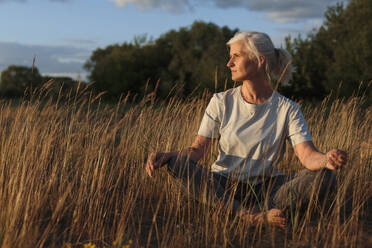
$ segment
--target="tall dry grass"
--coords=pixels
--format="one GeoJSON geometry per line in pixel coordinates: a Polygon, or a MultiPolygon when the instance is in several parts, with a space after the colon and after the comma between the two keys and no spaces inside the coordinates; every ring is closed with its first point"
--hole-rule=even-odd
{"type": "MultiPolygon", "coordinates": [[[[144,163],[149,152],[179,150],[191,144],[199,125],[209,97],[195,98],[181,101],[174,98],[165,103],[156,102],[151,94],[135,105],[129,105],[125,97],[114,106],[101,104],[98,96],[92,96],[84,88],[70,94],[67,98],[48,101],[43,92],[16,104],[9,101],[1,101],[0,108],[0,242],[2,247],[75,247],[90,243],[97,246],[166,247],[358,247],[371,245],[372,218],[371,214],[372,178],[372,108],[361,109],[362,98],[351,98],[345,101],[337,100],[330,103],[328,98],[318,107],[303,109],[317,147],[323,152],[335,147],[349,151],[349,162],[345,168],[337,172],[339,183],[336,196],[332,203],[332,211],[324,209],[315,218],[309,214],[312,204],[304,215],[297,211],[290,213],[287,230],[271,229],[264,226],[254,227],[225,213],[200,203],[180,189],[179,185],[161,168],[153,179],[147,177],[144,170],[144,163]]],[[[301,167],[289,147],[284,159],[280,166],[284,172],[294,172],[301,167]]],[[[202,163],[207,166],[211,164],[216,155],[214,150],[202,163]]]]}

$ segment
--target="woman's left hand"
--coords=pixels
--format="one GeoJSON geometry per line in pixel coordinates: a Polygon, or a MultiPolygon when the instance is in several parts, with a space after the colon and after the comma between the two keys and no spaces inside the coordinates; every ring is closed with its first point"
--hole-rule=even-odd
{"type": "Polygon", "coordinates": [[[347,161],[347,153],[344,151],[337,149],[333,149],[329,151],[328,151],[325,156],[326,156],[326,168],[333,170],[338,169],[345,165],[347,161]]]}

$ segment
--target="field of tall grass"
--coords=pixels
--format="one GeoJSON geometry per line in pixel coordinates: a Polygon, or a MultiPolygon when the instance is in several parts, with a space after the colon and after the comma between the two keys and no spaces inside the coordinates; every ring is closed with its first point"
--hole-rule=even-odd
{"type": "MultiPolygon", "coordinates": [[[[101,103],[99,96],[92,95],[84,88],[80,88],[63,99],[49,100],[43,91],[16,103],[6,99],[0,102],[0,247],[317,247],[372,247],[372,107],[362,108],[363,98],[353,97],[349,99],[330,101],[329,97],[316,107],[304,107],[303,111],[311,130],[314,142],[322,152],[335,148],[347,150],[350,162],[336,174],[339,182],[331,210],[325,209],[315,216],[295,211],[288,214],[289,225],[285,230],[270,228],[264,225],[253,227],[248,223],[229,214],[201,203],[185,192],[175,180],[168,175],[164,169],[157,170],[154,178],[148,178],[144,169],[146,158],[151,151],[167,151],[183,149],[191,144],[195,136],[210,95],[179,100],[173,97],[166,102],[155,101],[155,94],[149,94],[137,104],[129,104],[125,97],[114,106],[101,103]]],[[[285,173],[292,173],[302,168],[288,145],[287,152],[280,166],[285,173]]],[[[201,162],[205,166],[210,165],[216,156],[216,149],[201,162]]]]}

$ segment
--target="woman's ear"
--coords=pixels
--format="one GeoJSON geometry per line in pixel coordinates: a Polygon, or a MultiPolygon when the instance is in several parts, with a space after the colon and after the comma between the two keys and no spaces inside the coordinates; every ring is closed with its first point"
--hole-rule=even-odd
{"type": "Polygon", "coordinates": [[[266,58],[264,55],[260,55],[259,58],[259,66],[261,66],[265,64],[266,58]]]}

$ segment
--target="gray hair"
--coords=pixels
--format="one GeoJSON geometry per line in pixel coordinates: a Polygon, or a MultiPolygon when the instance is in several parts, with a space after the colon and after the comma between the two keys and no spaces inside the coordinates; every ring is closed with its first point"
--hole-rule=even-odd
{"type": "Polygon", "coordinates": [[[248,52],[249,52],[258,60],[261,55],[265,56],[265,71],[269,82],[272,82],[272,80],[280,80],[280,84],[281,83],[285,85],[292,79],[292,74],[294,70],[291,64],[292,57],[287,50],[280,48],[275,48],[273,43],[271,39],[267,34],[259,32],[247,31],[236,33],[227,43],[229,46],[233,43],[240,41],[243,41],[248,52]]]}

